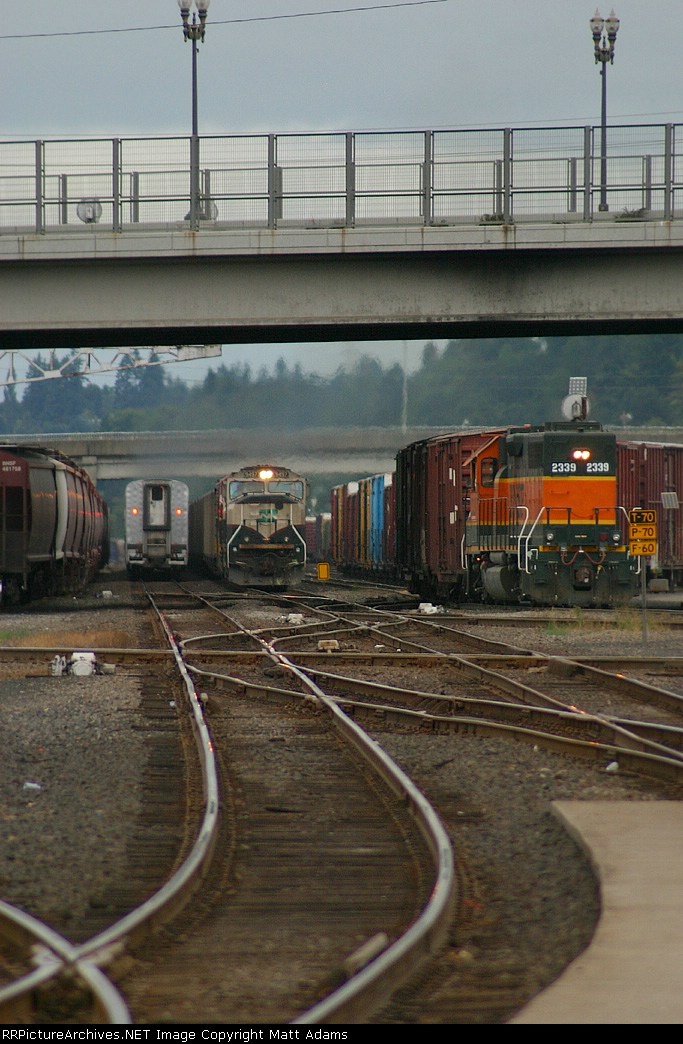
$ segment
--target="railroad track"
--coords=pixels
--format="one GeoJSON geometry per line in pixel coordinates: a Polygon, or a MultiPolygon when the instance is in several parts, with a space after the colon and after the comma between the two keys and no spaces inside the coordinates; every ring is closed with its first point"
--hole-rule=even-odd
{"type": "MultiPolygon", "coordinates": [[[[223,883],[204,891],[205,916],[195,931],[163,956],[164,976],[155,971],[148,983],[137,966],[123,987],[143,1021],[152,1021],[160,1005],[183,1022],[189,1017],[182,1005],[195,1005],[196,990],[188,989],[189,979],[204,996],[218,969],[220,1004],[203,1012],[206,1018],[269,1022],[358,1021],[398,987],[444,936],[449,922],[455,879],[450,844],[433,811],[408,779],[333,703],[328,705],[316,686],[266,701],[224,699],[208,685],[207,712],[214,747],[221,755],[224,807],[229,807],[231,862],[219,868],[223,883]]],[[[214,593],[199,612],[171,590],[163,598],[164,616],[176,632],[206,627],[207,613],[227,621],[224,594],[214,593]]],[[[236,638],[256,642],[246,624],[231,621],[236,638]]],[[[235,600],[248,613],[251,599],[235,600]]],[[[272,664],[287,667],[282,657],[273,657],[272,664]]]]}
{"type": "MultiPolygon", "coordinates": [[[[562,939],[544,914],[556,953],[531,975],[540,942],[524,950],[526,920],[515,929],[519,955],[500,976],[500,927],[482,915],[490,898],[481,882],[483,858],[471,854],[487,842],[480,829],[499,815],[442,789],[455,763],[459,764],[457,791],[467,791],[480,767],[495,763],[503,749],[548,792],[549,784],[574,776],[577,751],[586,749],[595,785],[652,799],[678,786],[680,766],[675,703],[658,707],[650,722],[594,711],[586,715],[560,706],[593,676],[599,693],[605,681],[588,663],[540,655],[497,639],[478,641],[477,626],[400,611],[314,596],[249,597],[204,583],[156,589],[163,627],[177,637],[196,708],[195,733],[206,725],[223,785],[205,866],[187,890],[194,900],[168,900],[183,916],[164,922],[150,940],[142,929],[115,940],[111,932],[68,951],[53,939],[44,983],[55,979],[61,967],[82,967],[113,994],[99,1002],[92,984],[81,986],[98,1020],[152,1021],[503,1021],[586,944],[591,931],[575,904],[591,885],[568,881],[563,906],[572,926],[562,939]],[[376,778],[358,752],[360,723],[404,768],[392,783],[376,778]],[[440,841],[425,840],[431,815],[420,791],[430,796],[448,829],[440,841]],[[388,874],[387,905],[377,904],[377,865],[388,874]],[[424,920],[433,893],[446,891],[454,898],[424,920]],[[453,874],[449,837],[468,839],[453,874]],[[564,759],[556,771],[537,763],[539,748],[564,759]],[[306,848],[305,871],[285,872],[306,848]],[[351,920],[343,903],[367,916],[363,926],[351,920]],[[217,948],[216,935],[233,940],[232,953],[217,948]],[[365,893],[354,884],[369,870],[372,883],[365,893]],[[613,784],[603,773],[615,760],[620,771],[613,784]],[[322,789],[332,757],[340,758],[339,767],[322,789]],[[354,751],[343,751],[341,735],[353,736],[354,751]],[[342,885],[330,886],[330,867],[341,874],[342,885]],[[329,929],[320,918],[332,895],[329,929]],[[589,739],[580,740],[574,728],[594,730],[589,739]],[[470,780],[464,766],[477,746],[470,780]],[[446,863],[430,870],[435,851],[446,863]],[[377,810],[366,820],[370,793],[377,810]],[[365,822],[366,837],[349,832],[365,822]],[[316,931],[307,920],[314,905],[316,931]],[[388,822],[394,833],[380,841],[388,822]],[[255,705],[263,719],[255,727],[255,705]],[[254,946],[255,922],[261,942],[254,946]]],[[[22,952],[0,950],[0,970],[21,989],[35,972],[28,943],[22,952]]],[[[176,654],[147,649],[106,649],[106,658],[127,668],[145,655],[157,675],[176,654]]],[[[572,843],[546,822],[543,836],[551,835],[567,866],[572,843]]],[[[642,660],[643,674],[665,670],[662,660],[642,660]]],[[[176,868],[188,850],[177,844],[176,868]]],[[[379,758],[377,744],[369,744],[373,761],[379,758]]]]}
{"type": "MultiPolygon", "coordinates": [[[[294,708],[262,707],[257,714],[251,701],[238,710],[233,700],[227,714],[212,704],[212,736],[206,725],[207,704],[196,692],[174,642],[173,652],[192,706],[203,773],[204,813],[194,844],[173,875],[152,897],[95,937],[74,948],[51,935],[43,995],[61,993],[53,1009],[62,1019],[67,1006],[65,983],[78,979],[79,1007],[99,1020],[148,1022],[202,1020],[316,1021],[342,1017],[355,1021],[393,991],[440,941],[447,929],[455,882],[450,845],[434,812],[403,773],[332,705],[324,714],[315,692],[294,708]],[[88,977],[99,975],[111,994],[108,1004],[97,1004],[88,977]],[[219,815],[216,752],[224,780],[219,815]],[[109,965],[112,986],[99,970],[109,965]],[[197,996],[204,996],[200,1017],[197,1011],[197,996]],[[181,908],[184,916],[171,920],[171,913],[181,908]],[[148,942],[153,925],[157,938],[148,942]]],[[[0,1009],[30,1022],[29,997],[35,997],[36,976],[30,972],[0,993],[0,1009]]],[[[170,641],[173,637],[164,612],[157,607],[159,621],[170,641]]],[[[146,829],[157,833],[160,824],[148,823],[146,829]]],[[[44,1000],[39,1017],[47,1017],[44,1000]]]]}
{"type": "MultiPolygon", "coordinates": [[[[157,931],[187,900],[198,872],[210,857],[218,804],[215,775],[210,758],[210,744],[198,705],[190,706],[197,742],[193,757],[185,757],[191,745],[191,715],[175,715],[179,691],[178,681],[164,677],[165,667],[161,673],[143,675],[139,691],[140,708],[137,714],[125,712],[130,729],[144,733],[145,768],[142,779],[143,800],[139,809],[122,810],[122,821],[112,824],[114,830],[129,830],[125,871],[112,872],[108,888],[91,893],[84,909],[64,909],[63,915],[48,907],[49,918],[64,922],[59,929],[7,902],[0,906],[0,932],[10,969],[0,990],[0,1020],[22,1024],[77,1023],[131,1023],[130,1011],[107,969],[150,932],[157,931]]],[[[130,678],[111,682],[114,699],[124,703],[117,694],[120,687],[131,692],[130,678]]],[[[94,841],[75,832],[71,843],[88,851],[94,841]]],[[[47,654],[44,646],[30,650],[34,659],[47,654]]],[[[42,883],[37,878],[30,895],[36,897],[42,883]]],[[[54,891],[48,878],[42,884],[46,892],[54,891]]],[[[109,846],[108,825],[101,842],[109,846]]],[[[140,754],[130,742],[130,756],[140,754]]],[[[191,703],[191,686],[186,691],[191,703]]]]}
{"type": "MultiPolygon", "coordinates": [[[[626,676],[622,657],[617,671],[564,657],[539,656],[527,649],[487,638],[448,622],[420,619],[403,612],[321,600],[290,598],[285,603],[290,612],[277,616],[268,630],[270,647],[284,652],[352,717],[365,720],[380,715],[402,718],[418,727],[460,732],[465,728],[485,734],[496,728],[513,733],[517,738],[555,750],[564,741],[568,753],[591,758],[607,758],[612,765],[678,782],[683,779],[683,697],[670,689],[626,676]]],[[[219,636],[226,652],[213,648],[218,642],[211,636],[185,642],[197,666],[211,662],[215,683],[228,687],[252,680],[251,692],[263,691],[263,661],[243,649],[242,634],[238,630],[219,636]],[[221,677],[217,665],[222,654],[242,663],[236,677],[221,677]]],[[[290,674],[283,684],[295,691],[301,688],[301,677],[290,674]]]]}

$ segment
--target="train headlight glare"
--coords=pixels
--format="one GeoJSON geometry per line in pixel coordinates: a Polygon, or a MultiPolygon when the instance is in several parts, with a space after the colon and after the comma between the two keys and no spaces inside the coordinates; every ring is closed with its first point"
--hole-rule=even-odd
{"type": "Polygon", "coordinates": [[[572,456],[574,460],[581,461],[586,461],[590,459],[591,454],[589,450],[583,449],[577,449],[573,451],[572,456]]]}
{"type": "Polygon", "coordinates": [[[267,480],[273,478],[273,471],[270,469],[263,469],[259,471],[259,478],[263,480],[267,480]]]}

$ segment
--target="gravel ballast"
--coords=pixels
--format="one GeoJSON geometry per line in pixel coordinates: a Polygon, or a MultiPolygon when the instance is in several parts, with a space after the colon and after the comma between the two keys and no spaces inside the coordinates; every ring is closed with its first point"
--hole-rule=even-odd
{"type": "MultiPolygon", "coordinates": [[[[453,839],[463,880],[461,918],[452,933],[448,975],[442,967],[422,981],[418,990],[404,991],[378,1022],[501,1022],[550,981],[589,943],[599,912],[599,895],[586,858],[552,814],[553,800],[654,801],[681,797],[677,788],[605,771],[608,766],[539,751],[532,745],[470,736],[435,735],[409,730],[375,730],[374,737],[413,778],[435,806],[453,839]],[[465,999],[492,983],[499,984],[499,999],[487,1010],[465,999]]],[[[50,676],[50,653],[29,660],[0,661],[0,726],[4,740],[0,771],[0,896],[41,918],[70,938],[79,938],[79,925],[127,873],[127,841],[140,826],[146,750],[139,675],[116,668],[115,674],[82,678],[50,676]]],[[[0,616],[0,646],[59,644],[64,636],[83,638],[72,648],[107,645],[150,646],[151,633],[130,604],[103,602],[93,594],[90,600],[0,616]]],[[[532,629],[490,624],[477,626],[476,634],[559,655],[637,655],[641,649],[640,632],[585,626],[532,629]]],[[[648,636],[648,655],[683,655],[683,636],[659,631],[648,636]]]]}

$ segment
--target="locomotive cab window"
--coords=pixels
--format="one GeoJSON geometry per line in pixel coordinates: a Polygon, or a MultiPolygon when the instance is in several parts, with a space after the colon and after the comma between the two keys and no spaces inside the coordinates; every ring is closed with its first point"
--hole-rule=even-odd
{"type": "Polygon", "coordinates": [[[268,487],[270,493],[289,494],[299,500],[303,499],[304,493],[303,483],[296,481],[286,481],[278,480],[269,482],[268,487]]]}
{"type": "Polygon", "coordinates": [[[493,487],[495,478],[497,473],[498,465],[496,458],[489,457],[482,460],[480,465],[481,485],[485,488],[489,488],[493,487]]]}
{"type": "Polygon", "coordinates": [[[230,499],[235,499],[240,496],[245,494],[262,493],[265,491],[265,485],[263,481],[249,480],[244,480],[238,481],[236,480],[229,483],[229,495],[230,499]]]}

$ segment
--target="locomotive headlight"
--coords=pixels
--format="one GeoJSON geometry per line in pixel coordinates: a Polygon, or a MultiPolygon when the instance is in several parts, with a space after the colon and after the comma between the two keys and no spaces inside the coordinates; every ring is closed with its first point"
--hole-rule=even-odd
{"type": "Polygon", "coordinates": [[[554,541],[555,535],[553,530],[548,530],[546,533],[546,543],[551,545],[554,541]]]}
{"type": "Polygon", "coordinates": [[[590,459],[591,454],[589,450],[583,449],[575,449],[572,454],[573,459],[577,461],[586,461],[590,459]]]}
{"type": "Polygon", "coordinates": [[[270,469],[262,469],[259,473],[259,478],[263,480],[267,480],[273,478],[273,471],[270,469]]]}
{"type": "Polygon", "coordinates": [[[612,541],[615,545],[619,545],[621,542],[621,533],[615,530],[612,534],[612,541]]]}

